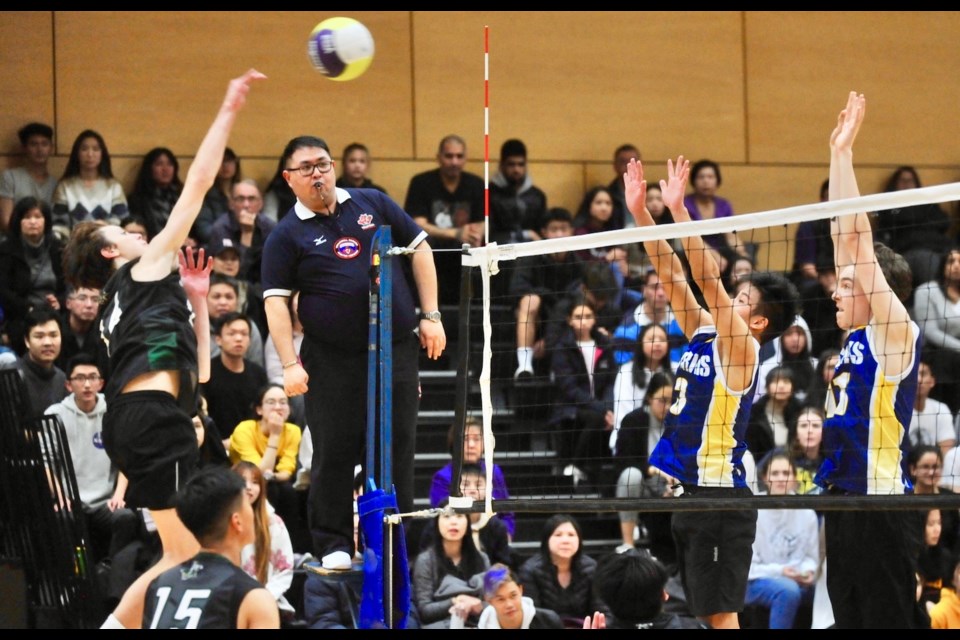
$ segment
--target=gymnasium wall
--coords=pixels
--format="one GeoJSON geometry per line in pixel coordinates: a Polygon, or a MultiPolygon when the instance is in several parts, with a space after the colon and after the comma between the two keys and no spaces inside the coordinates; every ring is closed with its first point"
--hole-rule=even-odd
{"type": "MultiPolygon", "coordinates": [[[[155,146],[169,146],[181,160],[181,177],[215,112],[229,79],[254,66],[270,78],[256,87],[229,143],[242,158],[243,173],[266,185],[285,141],[298,134],[316,134],[328,140],[336,158],[347,143],[363,141],[373,153],[372,177],[402,203],[410,176],[433,167],[438,139],[451,132],[468,140],[469,170],[483,174],[483,26],[490,25],[490,154],[495,159],[503,139],[519,136],[528,145],[531,175],[553,204],[575,210],[585,189],[612,180],[612,150],[629,141],[640,147],[650,178],[661,178],[666,157],[710,158],[720,163],[724,179],[720,192],[742,213],[813,202],[827,173],[829,131],[849,89],[868,95],[868,118],[857,144],[856,163],[863,193],[879,192],[888,174],[900,164],[915,164],[926,185],[960,180],[960,83],[955,82],[960,63],[960,12],[361,12],[331,10],[322,12],[8,12],[0,13],[0,169],[17,163],[16,129],[32,119],[51,123],[56,129],[55,173],[61,171],[75,136],[86,127],[100,131],[106,139],[117,176],[130,188],[142,154],[155,146]],[[333,15],[348,15],[363,21],[375,36],[376,54],[370,70],[358,80],[342,83],[329,81],[312,69],[306,56],[306,38],[316,22],[333,15]]],[[[778,250],[768,266],[788,268],[790,255],[778,250]]],[[[793,229],[780,229],[770,235],[792,237],[793,229]]]]}

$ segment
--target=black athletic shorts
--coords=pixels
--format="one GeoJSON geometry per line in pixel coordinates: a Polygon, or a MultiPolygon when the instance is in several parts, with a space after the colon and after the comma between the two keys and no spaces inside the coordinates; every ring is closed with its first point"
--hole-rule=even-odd
{"type": "MultiPolygon", "coordinates": [[[[728,612],[738,612],[743,610],[756,530],[757,510],[736,511],[677,511],[672,515],[672,530],[677,549],[681,577],[691,614],[699,617],[728,612]]],[[[753,493],[748,489],[724,488],[685,487],[680,500],[685,496],[750,499],[753,493]]]]}
{"type": "Polygon", "coordinates": [[[109,457],[125,475],[129,482],[125,497],[127,506],[134,508],[142,507],[157,510],[173,508],[176,492],[196,471],[199,459],[197,436],[190,417],[185,414],[171,394],[161,391],[137,391],[121,394],[109,402],[103,423],[103,442],[109,457]]]}

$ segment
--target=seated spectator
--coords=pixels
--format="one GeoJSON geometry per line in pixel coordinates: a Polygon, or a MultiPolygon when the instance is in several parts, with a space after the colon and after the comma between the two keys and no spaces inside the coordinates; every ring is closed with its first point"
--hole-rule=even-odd
{"type": "Polygon", "coordinates": [[[909,430],[910,441],[913,448],[923,444],[939,446],[944,455],[957,444],[956,435],[954,428],[954,417],[947,405],[929,397],[937,382],[928,361],[927,356],[921,356],[917,385],[917,390],[909,430]]]}
{"type": "Polygon", "coordinates": [[[450,628],[453,614],[470,626],[475,626],[482,609],[482,575],[490,566],[487,556],[475,547],[472,535],[468,535],[469,527],[467,516],[448,510],[436,518],[433,524],[434,532],[434,544],[419,554],[413,564],[412,586],[420,623],[423,628],[450,628]]]}
{"type": "Polygon", "coordinates": [[[593,589],[596,561],[585,553],[582,548],[583,538],[578,522],[570,515],[558,514],[547,519],[543,527],[539,552],[524,563],[519,572],[524,591],[533,601],[535,606],[552,610],[562,617],[566,626],[579,627],[585,617],[596,611],[609,614],[607,607],[597,596],[593,589]]]}
{"type": "Polygon", "coordinates": [[[100,338],[100,328],[97,319],[99,310],[101,293],[99,289],[83,287],[75,288],[68,284],[65,304],[66,312],[61,324],[62,328],[61,351],[57,363],[64,370],[71,358],[82,352],[95,360],[101,372],[108,370],[109,362],[106,345],[100,338]]]}
{"type": "MultiPolygon", "coordinates": [[[[690,169],[689,181],[693,189],[692,193],[684,197],[684,204],[692,220],[703,220],[723,218],[733,216],[732,204],[725,199],[716,195],[717,188],[723,184],[719,165],[711,160],[703,159],[693,164],[690,169]]],[[[733,231],[723,234],[704,236],[704,241],[713,252],[722,273],[727,270],[735,255],[750,255],[746,246],[733,231]]]]}
{"type": "MultiPolygon", "coordinates": [[[[759,605],[770,610],[769,629],[792,629],[801,604],[812,605],[819,560],[819,527],[816,513],[809,509],[758,509],[757,526],[745,600],[747,606],[759,605]]],[[[795,469],[788,454],[781,450],[775,450],[760,463],[760,474],[770,495],[784,496],[794,493],[795,469]]]]}
{"type": "Polygon", "coordinates": [[[113,176],[110,156],[103,138],[99,133],[89,129],[81,132],[75,140],[65,169],[54,193],[53,204],[53,229],[64,239],[68,237],[74,225],[81,221],[101,220],[111,224],[117,224],[128,215],[128,208],[122,185],[113,176]]]}
{"type": "Polygon", "coordinates": [[[251,321],[257,325],[257,331],[262,335],[268,335],[268,328],[266,322],[261,286],[242,277],[240,251],[230,238],[214,239],[206,248],[207,255],[213,258],[213,274],[217,274],[217,279],[225,278],[237,285],[237,310],[246,315],[251,321]]]}
{"type": "Polygon", "coordinates": [[[345,146],[342,157],[342,174],[337,178],[336,186],[342,188],[372,188],[386,193],[385,189],[375,183],[368,177],[371,161],[368,148],[363,144],[355,142],[345,146]]]}
{"type": "Polygon", "coordinates": [[[754,402],[751,408],[746,434],[747,445],[755,460],[761,460],[774,448],[786,449],[790,442],[789,425],[794,423],[803,405],[794,395],[793,372],[784,366],[771,369],[767,372],[765,379],[766,394],[754,402]]]}
{"type": "Polygon", "coordinates": [[[51,207],[57,180],[50,173],[48,167],[49,158],[53,150],[53,129],[47,124],[32,122],[18,129],[18,136],[23,154],[23,165],[5,170],[0,177],[0,235],[7,233],[12,212],[16,202],[26,197],[34,197],[51,207]]]}
{"type": "Polygon", "coordinates": [[[297,458],[301,437],[300,427],[286,421],[289,415],[288,400],[281,385],[268,384],[257,394],[254,408],[257,418],[239,423],[230,438],[230,457],[233,464],[242,461],[250,462],[258,466],[267,482],[267,497],[287,526],[289,531],[300,530],[299,499],[293,485],[293,475],[296,469],[297,458]]]}
{"type": "MultiPolygon", "coordinates": [[[[470,416],[465,419],[462,464],[467,465],[477,465],[485,476],[483,429],[482,423],[478,418],[470,416]]],[[[430,507],[437,508],[449,498],[452,479],[453,465],[452,460],[436,472],[432,479],[430,491],[430,507]]],[[[492,498],[497,501],[511,498],[502,469],[495,463],[492,470],[492,498]]],[[[496,518],[503,520],[511,539],[515,531],[515,517],[513,513],[497,513],[496,518]]],[[[451,456],[455,455],[453,442],[457,432],[456,426],[452,425],[448,432],[448,449],[451,456]]],[[[463,485],[463,470],[461,470],[461,489],[463,485]]]]}
{"type": "Polygon", "coordinates": [[[936,604],[940,599],[942,588],[946,585],[950,584],[954,554],[952,550],[942,543],[942,521],[941,510],[934,509],[924,513],[923,545],[920,550],[917,563],[921,586],[921,593],[919,597],[919,604],[926,612],[928,603],[932,605],[936,604]]]}
{"type": "MultiPolygon", "coordinates": [[[[534,361],[542,358],[546,354],[541,322],[551,315],[554,308],[566,293],[580,287],[583,274],[583,262],[572,252],[558,252],[520,259],[512,275],[510,291],[517,303],[516,309],[517,327],[517,352],[518,366],[514,375],[515,379],[525,378],[534,376],[534,361]]],[[[568,237],[572,235],[572,219],[568,210],[560,208],[550,208],[541,222],[540,235],[545,239],[568,237]]]]}
{"type": "MultiPolygon", "coordinates": [[[[941,486],[941,476],[943,468],[943,460],[941,452],[937,446],[927,445],[921,445],[912,448],[908,457],[908,466],[910,475],[914,485],[914,495],[953,495],[955,491],[941,486]]],[[[941,544],[953,553],[960,552],[960,512],[956,508],[941,509],[941,544]]]]}
{"type": "Polygon", "coordinates": [[[230,205],[233,186],[241,180],[242,176],[240,159],[230,147],[226,147],[221,165],[214,183],[205,196],[201,210],[189,235],[202,245],[210,243],[213,225],[220,216],[230,211],[230,205]]]}
{"type": "Polygon", "coordinates": [[[613,392],[614,412],[614,426],[609,442],[611,450],[615,449],[619,431],[625,416],[643,405],[649,381],[658,373],[672,373],[669,358],[669,346],[667,331],[660,324],[649,324],[641,329],[635,347],[635,357],[620,366],[616,375],[613,392]]]}
{"type": "MultiPolygon", "coordinates": [[[[484,182],[479,176],[465,171],[467,148],[465,140],[458,135],[447,135],[440,141],[437,156],[439,168],[415,175],[411,178],[403,208],[429,236],[430,246],[435,249],[461,249],[462,245],[480,246],[484,240],[484,182]]],[[[443,305],[458,304],[460,284],[460,254],[456,251],[434,253],[438,278],[439,302],[443,305]]]]}
{"type": "Polygon", "coordinates": [[[523,596],[523,587],[511,569],[506,565],[497,563],[490,567],[484,575],[484,599],[489,606],[483,610],[478,623],[478,629],[564,629],[563,623],[556,613],[548,609],[537,608],[529,597],[523,596]]]}
{"type": "MultiPolygon", "coordinates": [[[[619,219],[614,217],[615,209],[613,197],[609,190],[605,187],[594,187],[585,194],[573,219],[574,235],[584,235],[597,232],[608,231],[623,228],[623,210],[618,211],[621,217],[619,219]]],[[[611,247],[599,247],[579,252],[579,257],[583,260],[604,260],[611,247]]]]}
{"type": "Polygon", "coordinates": [[[137,538],[141,521],[136,512],[125,507],[126,478],[112,464],[102,444],[102,420],[107,408],[104,396],[101,392],[104,382],[95,359],[80,353],[68,362],[66,389],[71,393],[60,402],[47,407],[45,413],[58,416],[64,428],[81,503],[80,510],[83,514],[91,537],[92,565],[105,558],[113,558],[118,551],[137,538]]]}
{"type": "Polygon", "coordinates": [[[790,434],[789,454],[796,470],[797,483],[795,492],[801,495],[821,493],[822,489],[814,483],[814,478],[824,458],[823,449],[823,424],[825,416],[821,405],[814,406],[808,405],[801,409],[789,426],[790,434]]]}
{"type": "MultiPolygon", "coordinates": [[[[806,322],[802,316],[797,316],[793,324],[782,332],[778,338],[761,345],[759,376],[758,380],[765,380],[769,372],[776,367],[783,367],[789,369],[792,376],[795,399],[803,402],[816,377],[817,360],[812,357],[810,351],[812,336],[806,322]]],[[[767,388],[758,385],[755,401],[762,397],[767,388]]]]}
{"type": "Polygon", "coordinates": [[[821,407],[825,406],[826,395],[830,387],[840,355],[840,350],[836,348],[832,348],[822,351],[817,359],[816,374],[812,382],[806,399],[805,404],[813,406],[821,407]]]}
{"type": "Polygon", "coordinates": [[[29,415],[39,415],[48,407],[61,401],[67,396],[66,375],[55,364],[61,348],[61,333],[58,314],[50,308],[40,308],[28,312],[24,320],[26,353],[13,363],[4,365],[3,368],[17,368],[25,384],[27,394],[26,398],[30,406],[29,415]]]}
{"type": "MultiPolygon", "coordinates": [[[[483,512],[473,512],[468,514],[471,530],[476,548],[485,553],[491,562],[512,565],[512,555],[510,547],[510,535],[503,521],[495,513],[491,516],[483,512]]],[[[461,470],[462,495],[473,499],[474,505],[483,504],[486,499],[486,478],[478,464],[464,464],[461,470]]],[[[423,530],[420,543],[420,550],[428,548],[433,542],[433,529],[428,527],[423,530]]]]}
{"type": "Polygon", "coordinates": [[[527,146],[519,139],[507,139],[501,147],[498,173],[491,179],[490,192],[490,239],[500,244],[514,243],[539,239],[540,222],[547,210],[545,193],[534,185],[527,168],[527,146]]]}
{"type": "Polygon", "coordinates": [[[164,147],[158,147],[149,151],[144,157],[135,181],[133,190],[127,195],[127,203],[130,214],[139,218],[146,224],[149,238],[156,235],[165,225],[175,204],[179,198],[183,188],[183,183],[178,174],[179,162],[171,150],[164,147]]]}
{"type": "MultiPolygon", "coordinates": [[[[220,352],[220,348],[215,339],[215,329],[222,317],[227,313],[242,312],[239,304],[240,290],[240,284],[237,279],[215,273],[210,276],[209,292],[207,297],[211,331],[211,358],[216,358],[220,352]]],[[[252,322],[250,328],[250,345],[245,357],[252,362],[262,367],[264,366],[264,341],[260,330],[256,322],[252,322]]]]}
{"type": "MultiPolygon", "coordinates": [[[[649,463],[649,456],[663,433],[663,422],[670,407],[674,383],[673,375],[661,371],[653,374],[646,389],[641,407],[627,414],[621,423],[614,453],[616,466],[620,471],[616,492],[617,498],[672,497],[674,489],[649,463]]],[[[677,559],[670,526],[670,512],[644,514],[641,522],[636,511],[623,511],[619,513],[622,542],[619,549],[632,548],[644,534],[637,528],[642,525],[648,534],[651,552],[665,563],[674,564],[677,559]]]]}
{"type": "Polygon", "coordinates": [[[635,351],[635,344],[642,329],[651,324],[658,324],[667,331],[671,371],[675,371],[685,349],[687,340],[670,307],[658,274],[654,269],[647,269],[643,276],[642,301],[624,321],[622,325],[616,328],[613,335],[616,363],[622,365],[631,360],[635,351]]]}
{"type": "Polygon", "coordinates": [[[49,308],[59,312],[61,308],[65,292],[62,264],[62,244],[52,231],[50,207],[34,197],[28,197],[16,202],[10,221],[9,237],[0,244],[0,303],[6,319],[8,334],[14,349],[18,354],[23,354],[24,318],[31,309],[49,308]]]}
{"type": "Polygon", "coordinates": [[[613,618],[608,620],[605,628],[616,629],[709,629],[707,625],[693,617],[663,611],[664,603],[670,598],[667,589],[669,575],[663,564],[646,552],[631,548],[624,551],[606,555],[599,560],[594,580],[594,588],[599,598],[608,605],[613,618]]]}
{"type": "Polygon", "coordinates": [[[260,265],[264,242],[277,224],[262,214],[263,200],[255,181],[247,179],[236,183],[232,187],[229,210],[216,218],[210,233],[210,244],[215,246],[228,240],[238,252],[241,260],[239,277],[253,283],[260,283],[260,265]]]}
{"type": "Polygon", "coordinates": [[[949,585],[945,585],[941,592],[940,600],[930,611],[931,629],[960,629],[960,592],[960,556],[958,556],[954,565],[951,581],[949,585]]]}
{"type": "Polygon", "coordinates": [[[201,391],[208,404],[208,411],[223,439],[228,441],[236,425],[251,417],[250,400],[268,383],[264,369],[246,358],[250,343],[251,323],[246,316],[232,311],[219,319],[215,328],[215,340],[220,353],[211,359],[209,380],[201,385],[201,391]]]}
{"type": "Polygon", "coordinates": [[[934,280],[919,285],[914,292],[913,317],[921,328],[924,336],[923,350],[930,356],[930,364],[938,383],[934,398],[946,403],[954,414],[960,411],[960,303],[960,248],[952,248],[943,256],[934,280]]]}
{"type": "MultiPolygon", "coordinates": [[[[937,265],[943,255],[951,247],[947,231],[951,225],[950,218],[937,203],[927,203],[877,212],[875,217],[877,239],[904,257],[911,269],[914,287],[935,279],[937,275],[937,265]]],[[[911,166],[900,166],[891,174],[884,189],[886,193],[922,187],[916,170],[911,166]]]]}
{"type": "Polygon", "coordinates": [[[590,476],[597,483],[602,459],[609,453],[606,443],[614,426],[613,398],[614,364],[606,342],[595,330],[595,315],[593,306],[582,297],[571,303],[566,320],[567,325],[558,335],[555,343],[548,343],[547,348],[551,355],[551,372],[557,391],[549,424],[557,437],[558,458],[565,466],[564,475],[573,477],[575,486],[586,481],[590,476]]]}
{"type": "Polygon", "coordinates": [[[260,582],[275,598],[281,613],[281,619],[293,619],[296,610],[284,596],[293,583],[294,555],[290,535],[284,522],[275,512],[267,497],[267,483],[261,468],[250,462],[242,461],[233,465],[232,470],[244,479],[246,486],[246,497],[253,508],[254,518],[255,541],[243,548],[241,555],[241,566],[246,573],[260,582]]]}

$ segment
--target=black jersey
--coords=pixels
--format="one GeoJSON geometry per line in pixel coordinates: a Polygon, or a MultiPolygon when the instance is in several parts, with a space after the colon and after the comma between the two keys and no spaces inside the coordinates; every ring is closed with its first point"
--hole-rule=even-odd
{"type": "Polygon", "coordinates": [[[159,629],[236,629],[238,613],[243,600],[249,592],[262,587],[259,582],[221,555],[207,552],[200,552],[191,559],[162,573],[150,583],[145,597],[142,628],[159,629]]]}
{"type": "Polygon", "coordinates": [[[100,323],[101,336],[107,347],[110,363],[110,376],[105,392],[108,405],[132,379],[146,372],[169,370],[181,372],[179,405],[191,416],[195,411],[198,370],[196,337],[193,326],[193,312],[180,281],[179,273],[174,271],[161,280],[141,282],[132,280],[131,270],[137,259],[125,264],[113,275],[104,288],[104,300],[100,323]]]}

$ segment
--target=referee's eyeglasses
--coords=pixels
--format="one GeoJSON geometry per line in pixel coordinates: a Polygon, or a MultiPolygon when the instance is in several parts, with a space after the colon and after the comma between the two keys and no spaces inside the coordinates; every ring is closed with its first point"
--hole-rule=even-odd
{"type": "Polygon", "coordinates": [[[295,171],[304,177],[309,177],[313,175],[314,171],[319,171],[319,173],[324,174],[330,171],[335,165],[335,161],[325,159],[313,164],[305,164],[298,167],[288,168],[286,170],[291,173],[295,171]]]}

